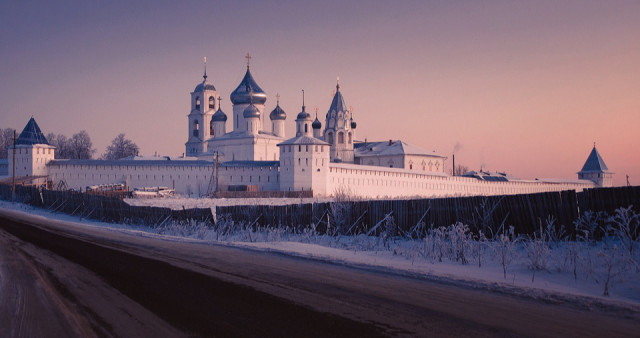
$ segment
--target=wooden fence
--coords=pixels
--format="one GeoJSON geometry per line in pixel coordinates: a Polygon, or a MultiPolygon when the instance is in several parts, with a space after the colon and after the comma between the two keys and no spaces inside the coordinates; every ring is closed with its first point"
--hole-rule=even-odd
{"type": "MultiPolygon", "coordinates": [[[[139,206],[130,206],[119,198],[93,194],[87,194],[71,191],[41,190],[34,187],[16,186],[16,201],[54,211],[102,221],[153,226],[158,226],[174,222],[188,223],[193,221],[213,224],[213,217],[210,208],[198,208],[178,210],[172,210],[168,208],[139,206]]],[[[0,185],[0,199],[11,200],[12,196],[10,185],[0,185]]]]}
{"type": "Polygon", "coordinates": [[[427,226],[445,226],[458,222],[468,223],[474,232],[481,229],[486,232],[498,230],[503,223],[505,227],[514,226],[518,234],[532,234],[541,226],[546,226],[547,217],[554,217],[556,227],[563,226],[568,233],[573,235],[574,231],[573,222],[587,211],[604,211],[611,215],[618,208],[633,205],[636,212],[640,212],[640,187],[631,187],[605,188],[587,189],[582,192],[568,191],[503,196],[438,198],[431,199],[350,201],[335,203],[321,203],[275,206],[261,205],[221,206],[216,208],[217,217],[225,215],[237,222],[248,222],[263,225],[284,225],[298,228],[310,225],[317,226],[320,231],[326,230],[326,226],[341,226],[350,233],[365,233],[388,215],[392,215],[398,231],[409,232],[421,221],[427,226]]]}

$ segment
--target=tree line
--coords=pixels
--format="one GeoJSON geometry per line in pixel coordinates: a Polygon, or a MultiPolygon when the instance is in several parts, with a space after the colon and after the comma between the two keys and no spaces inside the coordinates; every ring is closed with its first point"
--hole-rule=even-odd
{"type": "MultiPolygon", "coordinates": [[[[45,136],[51,146],[56,147],[55,154],[55,159],[93,159],[96,152],[90,137],[86,130],[82,130],[74,134],[70,137],[60,134],[50,133],[45,136]]],[[[134,155],[138,155],[139,149],[136,143],[126,137],[123,132],[113,139],[111,143],[103,154],[99,156],[99,159],[114,160],[134,155]]],[[[0,158],[8,158],[8,148],[13,145],[14,132],[13,128],[0,129],[0,158]]]]}

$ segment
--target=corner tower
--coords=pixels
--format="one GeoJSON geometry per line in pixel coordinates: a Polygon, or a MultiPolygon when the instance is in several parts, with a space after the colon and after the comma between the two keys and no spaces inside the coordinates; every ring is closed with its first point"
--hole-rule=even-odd
{"type": "Polygon", "coordinates": [[[216,101],[218,100],[219,96],[214,85],[207,80],[206,65],[206,56],[204,62],[203,82],[197,85],[191,95],[191,109],[188,118],[188,139],[185,145],[186,149],[185,155],[190,156],[197,156],[207,152],[207,140],[215,135],[211,119],[219,105],[216,101]]]}
{"type": "Polygon", "coordinates": [[[324,141],[331,145],[330,155],[331,161],[338,162],[346,162],[350,163],[354,162],[354,153],[353,138],[354,136],[352,126],[355,127],[352,123],[351,112],[348,110],[343,97],[340,91],[339,81],[336,86],[336,90],[330,107],[326,116],[325,127],[323,134],[324,141]]]}
{"type": "Polygon", "coordinates": [[[15,176],[47,176],[47,171],[46,164],[50,161],[54,159],[55,153],[55,147],[50,145],[33,117],[31,117],[27,124],[16,140],[15,148],[12,144],[8,149],[9,171],[9,176],[13,175],[15,165],[15,176]],[[13,163],[14,153],[15,151],[15,164],[13,163]]]}
{"type": "Polygon", "coordinates": [[[609,187],[613,186],[613,172],[609,171],[609,170],[596,148],[595,144],[585,163],[583,166],[582,170],[578,172],[578,179],[584,179],[593,181],[598,187],[609,187]]]}

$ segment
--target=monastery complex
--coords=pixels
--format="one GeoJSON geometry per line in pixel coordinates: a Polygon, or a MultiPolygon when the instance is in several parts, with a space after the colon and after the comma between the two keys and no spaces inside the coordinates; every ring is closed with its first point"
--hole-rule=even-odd
{"type": "Polygon", "coordinates": [[[215,86],[208,79],[205,68],[203,79],[190,94],[190,110],[187,115],[185,154],[179,157],[146,157],[134,156],[117,160],[84,160],[54,159],[55,148],[49,144],[35,120],[31,117],[15,144],[9,148],[8,174],[13,177],[15,151],[15,176],[48,183],[52,186],[78,190],[97,185],[123,184],[130,188],[167,187],[182,195],[201,196],[213,193],[246,191],[261,192],[310,192],[314,197],[330,196],[340,191],[367,198],[428,197],[518,194],[612,186],[612,175],[594,146],[577,178],[573,180],[549,179],[520,180],[503,173],[471,172],[461,176],[451,176],[445,172],[445,157],[398,140],[371,142],[357,140],[357,124],[346,103],[339,83],[323,122],[307,112],[303,95],[301,111],[295,116],[296,135],[285,135],[285,124],[290,118],[276,99],[276,107],[270,112],[264,112],[268,95],[253,78],[248,62],[246,72],[240,83],[230,96],[232,110],[225,114],[220,106],[221,99],[215,86]]]}

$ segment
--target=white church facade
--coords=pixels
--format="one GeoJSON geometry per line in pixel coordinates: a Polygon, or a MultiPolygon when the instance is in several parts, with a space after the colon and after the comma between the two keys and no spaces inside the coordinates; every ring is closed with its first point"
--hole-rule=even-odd
{"type": "Polygon", "coordinates": [[[15,172],[17,176],[43,176],[55,186],[81,190],[88,186],[106,184],[125,184],[128,188],[161,187],[173,188],[179,195],[202,196],[214,192],[237,191],[311,191],[314,196],[330,196],[343,190],[364,198],[427,197],[517,194],[551,191],[574,190],[612,185],[612,175],[594,146],[592,151],[576,180],[521,180],[503,174],[476,172],[463,176],[449,176],[445,169],[445,157],[398,140],[379,142],[360,142],[356,140],[357,125],[338,84],[323,123],[316,117],[312,119],[303,102],[301,111],[295,118],[296,135],[289,137],[284,133],[287,116],[277,99],[275,108],[266,116],[265,106],[268,96],[255,80],[247,62],[247,70],[240,83],[230,96],[232,109],[229,117],[221,108],[221,98],[213,84],[208,81],[205,67],[203,79],[190,94],[191,108],[187,116],[188,124],[184,155],[180,157],[133,157],[116,160],[76,160],[54,159],[55,148],[50,146],[33,118],[29,121],[16,146],[9,149],[9,175],[13,175],[12,153],[16,152],[15,172]]]}

